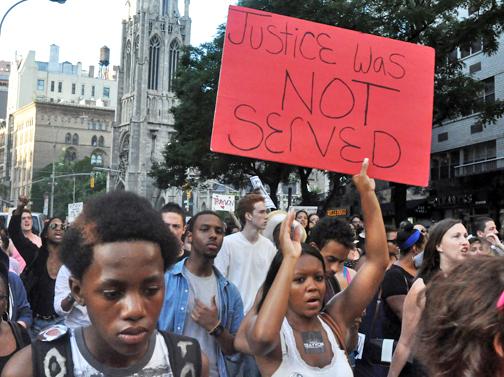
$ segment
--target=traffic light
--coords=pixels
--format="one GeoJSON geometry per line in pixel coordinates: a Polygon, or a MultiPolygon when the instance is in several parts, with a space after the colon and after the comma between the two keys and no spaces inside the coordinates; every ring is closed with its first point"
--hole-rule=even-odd
{"type": "Polygon", "coordinates": [[[95,186],[95,180],[94,175],[91,175],[90,178],[90,188],[93,190],[95,186]]]}

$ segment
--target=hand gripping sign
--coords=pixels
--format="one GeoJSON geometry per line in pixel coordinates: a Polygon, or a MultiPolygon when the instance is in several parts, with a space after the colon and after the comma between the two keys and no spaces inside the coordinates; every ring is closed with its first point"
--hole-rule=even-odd
{"type": "Polygon", "coordinates": [[[432,48],[231,5],[229,11],[211,144],[212,151],[351,174],[357,173],[365,156],[370,158],[369,175],[380,179],[421,186],[428,185],[432,119],[434,76],[434,52],[432,48]]]}

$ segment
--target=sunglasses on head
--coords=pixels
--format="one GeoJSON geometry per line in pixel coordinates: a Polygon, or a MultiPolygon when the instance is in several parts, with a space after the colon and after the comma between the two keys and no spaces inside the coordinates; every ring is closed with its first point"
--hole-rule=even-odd
{"type": "Polygon", "coordinates": [[[52,223],[49,225],[49,229],[54,230],[56,230],[59,226],[60,228],[60,229],[64,231],[67,228],[65,224],[61,223],[62,224],[52,223]]]}

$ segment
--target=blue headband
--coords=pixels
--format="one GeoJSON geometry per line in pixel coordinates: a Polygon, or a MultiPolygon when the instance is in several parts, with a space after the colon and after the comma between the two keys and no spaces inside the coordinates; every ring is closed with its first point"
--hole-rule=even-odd
{"type": "Polygon", "coordinates": [[[415,229],[414,231],[407,239],[403,244],[399,245],[400,250],[406,250],[412,247],[419,239],[421,235],[421,233],[419,230],[415,229]]]}

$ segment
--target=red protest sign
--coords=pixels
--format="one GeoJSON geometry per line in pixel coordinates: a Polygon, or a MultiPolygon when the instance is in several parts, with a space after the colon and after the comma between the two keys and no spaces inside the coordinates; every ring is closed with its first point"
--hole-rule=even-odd
{"type": "Polygon", "coordinates": [[[434,76],[434,49],[427,47],[231,5],[229,11],[211,144],[212,151],[352,174],[359,173],[362,160],[367,156],[370,160],[369,175],[380,179],[421,186],[428,185],[432,119],[434,76]]]}

